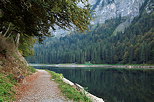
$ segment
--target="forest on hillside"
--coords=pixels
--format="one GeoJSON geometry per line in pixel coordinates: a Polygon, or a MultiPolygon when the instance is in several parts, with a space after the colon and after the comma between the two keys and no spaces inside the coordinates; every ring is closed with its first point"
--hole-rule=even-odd
{"type": "MultiPolygon", "coordinates": [[[[126,17],[122,17],[120,16],[114,19],[107,20],[104,24],[98,24],[94,26],[91,26],[90,31],[84,32],[86,33],[72,32],[72,34],[59,38],[49,38],[41,45],[37,44],[35,47],[35,55],[27,58],[30,63],[45,63],[49,64],[56,63],[87,63],[115,64],[153,64],[154,62],[154,13],[153,11],[149,13],[145,10],[145,6],[143,3],[143,5],[140,9],[140,15],[134,18],[134,19],[128,27],[124,29],[124,31],[119,32],[115,32],[120,23],[126,22],[126,17]]],[[[149,9],[153,10],[154,9],[149,7],[148,9],[149,9]]]]}

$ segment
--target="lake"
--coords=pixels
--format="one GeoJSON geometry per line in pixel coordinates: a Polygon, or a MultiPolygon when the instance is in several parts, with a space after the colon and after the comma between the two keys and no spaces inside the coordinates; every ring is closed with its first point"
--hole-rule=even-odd
{"type": "Polygon", "coordinates": [[[42,67],[35,67],[38,68],[44,68],[49,70],[54,71],[58,73],[62,73],[64,76],[66,78],[75,83],[77,83],[84,87],[87,90],[94,95],[104,99],[105,102],[154,102],[154,69],[134,69],[114,68],[73,68],[75,67],[70,68],[42,67]]]}

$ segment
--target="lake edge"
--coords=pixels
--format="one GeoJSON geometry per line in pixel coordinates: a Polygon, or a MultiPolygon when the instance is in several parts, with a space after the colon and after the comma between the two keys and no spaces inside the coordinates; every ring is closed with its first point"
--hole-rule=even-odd
{"type": "Polygon", "coordinates": [[[136,65],[90,65],[76,64],[29,64],[29,66],[41,66],[56,67],[81,67],[79,68],[86,67],[91,67],[104,68],[108,67],[109,68],[122,68],[133,69],[137,69],[135,68],[140,69],[154,69],[154,66],[150,66],[136,65]]]}

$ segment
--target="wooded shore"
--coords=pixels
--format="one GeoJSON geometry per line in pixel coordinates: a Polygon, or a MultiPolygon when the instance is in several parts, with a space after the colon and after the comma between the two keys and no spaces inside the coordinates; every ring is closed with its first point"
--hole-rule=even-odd
{"type": "Polygon", "coordinates": [[[146,68],[150,69],[154,69],[154,66],[150,66],[149,64],[149,66],[139,65],[89,65],[75,64],[50,64],[52,65],[48,64],[29,64],[29,66],[42,66],[55,67],[96,67],[101,68],[99,67],[104,68],[145,68],[146,70],[146,68]]]}

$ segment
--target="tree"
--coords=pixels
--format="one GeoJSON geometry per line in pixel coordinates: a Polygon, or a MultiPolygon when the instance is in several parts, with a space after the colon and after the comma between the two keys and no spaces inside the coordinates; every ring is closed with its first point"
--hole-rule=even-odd
{"type": "Polygon", "coordinates": [[[75,27],[78,31],[79,30],[83,31],[87,29],[90,22],[91,16],[90,11],[90,7],[86,0],[1,0],[0,3],[0,22],[1,20],[0,27],[0,33],[6,36],[10,35],[10,32],[12,36],[16,36],[20,34],[23,34],[27,36],[33,36],[39,38],[40,42],[46,36],[52,35],[49,31],[50,27],[53,30],[55,30],[55,25],[56,25],[64,29],[75,27]],[[81,6],[77,5],[81,2],[82,2],[84,6],[81,6]],[[9,29],[11,25],[12,29],[9,29]]]}
{"type": "Polygon", "coordinates": [[[34,55],[34,50],[33,47],[35,46],[33,46],[36,41],[36,39],[34,39],[34,38],[30,36],[26,36],[26,37],[22,35],[21,36],[19,47],[19,50],[21,54],[25,57],[30,55],[34,55]]]}

